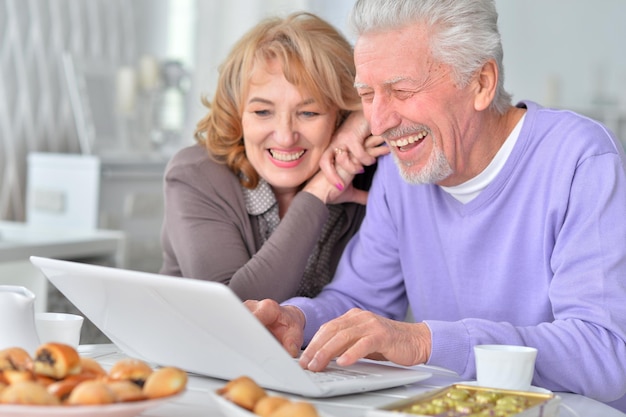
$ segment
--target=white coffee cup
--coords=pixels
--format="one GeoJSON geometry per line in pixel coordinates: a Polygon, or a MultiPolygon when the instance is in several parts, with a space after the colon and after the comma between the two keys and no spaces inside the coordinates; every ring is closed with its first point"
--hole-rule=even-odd
{"type": "Polygon", "coordinates": [[[535,362],[537,354],[537,349],[532,347],[509,345],[476,345],[474,349],[476,365],[477,383],[480,386],[502,389],[525,391],[530,389],[535,367],[535,362]]]}
{"type": "Polygon", "coordinates": [[[39,338],[41,344],[51,342],[63,343],[77,348],[80,342],[80,338],[81,330],[84,319],[82,316],[73,314],[46,312],[44,313],[37,313],[35,317],[37,331],[39,338]]]}

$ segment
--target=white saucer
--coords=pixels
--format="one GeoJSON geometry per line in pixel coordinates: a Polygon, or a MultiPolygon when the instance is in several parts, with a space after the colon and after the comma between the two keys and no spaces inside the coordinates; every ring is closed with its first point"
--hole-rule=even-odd
{"type": "MultiPolygon", "coordinates": [[[[539,393],[550,394],[553,392],[544,388],[533,386],[531,386],[528,391],[529,392],[539,393]]],[[[479,386],[477,382],[478,381],[464,381],[459,383],[459,384],[475,386],[479,386]]]]}

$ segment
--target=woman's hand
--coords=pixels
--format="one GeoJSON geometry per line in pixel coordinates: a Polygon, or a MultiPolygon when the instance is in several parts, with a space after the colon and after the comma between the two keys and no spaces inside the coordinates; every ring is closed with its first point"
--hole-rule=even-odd
{"type": "Polygon", "coordinates": [[[368,192],[363,190],[359,190],[352,185],[352,181],[356,172],[349,172],[344,169],[342,165],[349,165],[350,156],[347,150],[342,150],[342,152],[336,152],[334,163],[334,168],[337,175],[343,184],[347,184],[345,187],[337,184],[330,183],[325,174],[320,170],[315,176],[308,181],[303,190],[318,197],[324,204],[339,204],[347,202],[352,202],[365,205],[367,200],[368,192]]]}
{"type": "Polygon", "coordinates": [[[348,173],[354,175],[363,171],[364,166],[372,165],[378,156],[389,153],[388,146],[381,146],[384,142],[381,136],[371,136],[369,124],[361,111],[351,113],[348,117],[336,131],[330,144],[320,159],[320,168],[330,183],[341,191],[349,184],[337,169],[339,165],[348,173]],[[345,158],[338,157],[345,153],[345,158]]]}

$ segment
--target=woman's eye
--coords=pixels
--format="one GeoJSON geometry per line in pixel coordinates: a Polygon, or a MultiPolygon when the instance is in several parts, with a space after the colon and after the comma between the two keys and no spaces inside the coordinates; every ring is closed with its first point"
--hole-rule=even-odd
{"type": "Polygon", "coordinates": [[[309,118],[314,117],[319,115],[319,113],[311,111],[304,111],[299,113],[304,117],[309,118]]]}
{"type": "Polygon", "coordinates": [[[258,116],[263,117],[270,115],[270,111],[268,110],[256,110],[255,109],[254,114],[258,116]]]}

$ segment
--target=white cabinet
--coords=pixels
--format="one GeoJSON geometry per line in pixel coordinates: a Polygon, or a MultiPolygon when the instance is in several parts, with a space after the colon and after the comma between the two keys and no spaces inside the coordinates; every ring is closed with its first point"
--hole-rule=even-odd
{"type": "Polygon", "coordinates": [[[167,159],[163,157],[150,157],[143,155],[87,156],[72,154],[37,153],[29,155],[29,169],[27,207],[27,222],[42,225],[47,224],[69,228],[88,229],[104,229],[122,231],[126,236],[124,260],[120,267],[151,272],[157,272],[161,264],[160,234],[163,216],[163,190],[162,182],[167,159]]]}
{"type": "Polygon", "coordinates": [[[99,217],[99,228],[121,230],[126,234],[126,247],[125,258],[126,268],[131,269],[152,272],[158,272],[162,260],[160,240],[160,235],[163,216],[163,175],[167,161],[163,159],[133,158],[101,158],[99,217]]]}

